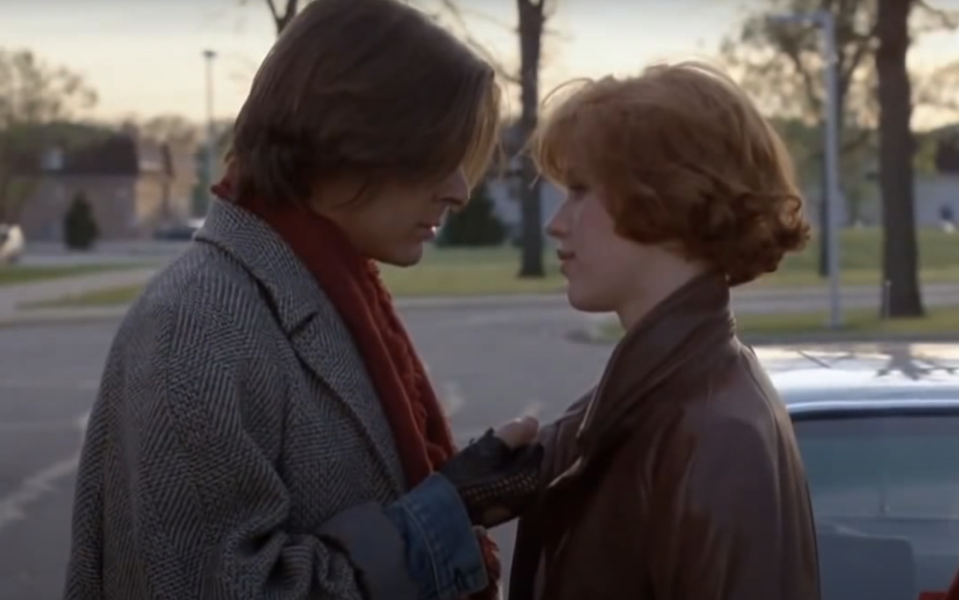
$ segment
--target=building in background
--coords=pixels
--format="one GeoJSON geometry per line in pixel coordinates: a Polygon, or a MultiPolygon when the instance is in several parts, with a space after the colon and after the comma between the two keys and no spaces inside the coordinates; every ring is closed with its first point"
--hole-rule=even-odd
{"type": "Polygon", "coordinates": [[[91,127],[85,142],[70,145],[65,149],[56,145],[47,146],[39,155],[23,162],[19,175],[34,182],[19,218],[26,239],[36,241],[59,241],[63,239],[64,216],[73,198],[82,191],[92,208],[102,240],[124,240],[148,238],[159,228],[171,223],[184,222],[191,217],[191,196],[197,179],[192,149],[176,147],[141,138],[134,127],[126,127],[119,131],[101,130],[91,127]]]}

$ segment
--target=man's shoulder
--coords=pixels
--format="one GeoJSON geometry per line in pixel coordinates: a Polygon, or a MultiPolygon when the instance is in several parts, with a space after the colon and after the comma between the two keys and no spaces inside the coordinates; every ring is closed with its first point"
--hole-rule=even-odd
{"type": "Polygon", "coordinates": [[[155,309],[182,307],[236,308],[245,303],[256,303],[262,300],[259,286],[255,277],[230,255],[206,244],[196,243],[170,263],[149,282],[139,300],[140,304],[155,309]]]}
{"type": "Polygon", "coordinates": [[[238,263],[226,255],[199,244],[192,246],[153,277],[127,313],[118,333],[118,338],[127,339],[134,337],[152,339],[157,343],[168,343],[183,336],[199,340],[208,336],[257,332],[263,329],[252,327],[271,317],[255,278],[238,263]]]}

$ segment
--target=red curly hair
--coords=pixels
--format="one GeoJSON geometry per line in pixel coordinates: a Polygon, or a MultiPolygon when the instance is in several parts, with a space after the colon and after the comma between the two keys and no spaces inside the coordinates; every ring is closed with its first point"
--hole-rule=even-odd
{"type": "Polygon", "coordinates": [[[745,94],[724,72],[707,64],[691,61],[652,66],[636,77],[621,79],[610,77],[581,83],[547,115],[532,138],[532,155],[543,175],[567,188],[571,169],[598,187],[607,202],[618,234],[640,243],[675,245],[687,258],[705,261],[726,273],[730,286],[751,282],[762,274],[775,271],[786,253],[803,249],[811,231],[802,213],[803,200],[796,187],[792,161],[780,137],[745,94]]]}

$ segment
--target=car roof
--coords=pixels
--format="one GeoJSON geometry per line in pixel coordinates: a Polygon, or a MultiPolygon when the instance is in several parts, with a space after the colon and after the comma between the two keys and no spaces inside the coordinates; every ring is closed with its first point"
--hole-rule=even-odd
{"type": "Polygon", "coordinates": [[[892,343],[758,347],[753,348],[790,410],[816,404],[848,407],[861,403],[864,407],[878,403],[908,403],[917,405],[930,402],[952,404],[959,408],[959,344],[922,344],[898,342],[892,343]]]}

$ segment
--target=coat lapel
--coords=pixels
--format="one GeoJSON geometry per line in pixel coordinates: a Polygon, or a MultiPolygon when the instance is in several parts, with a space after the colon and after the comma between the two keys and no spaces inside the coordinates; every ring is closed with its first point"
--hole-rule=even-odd
{"type": "Polygon", "coordinates": [[[313,277],[284,241],[263,221],[233,204],[214,199],[202,228],[197,232],[196,242],[211,244],[234,257],[257,281],[278,322],[302,363],[354,417],[360,432],[373,450],[378,462],[398,493],[405,491],[405,483],[394,463],[397,452],[391,431],[367,370],[347,328],[330,301],[313,277]]]}

